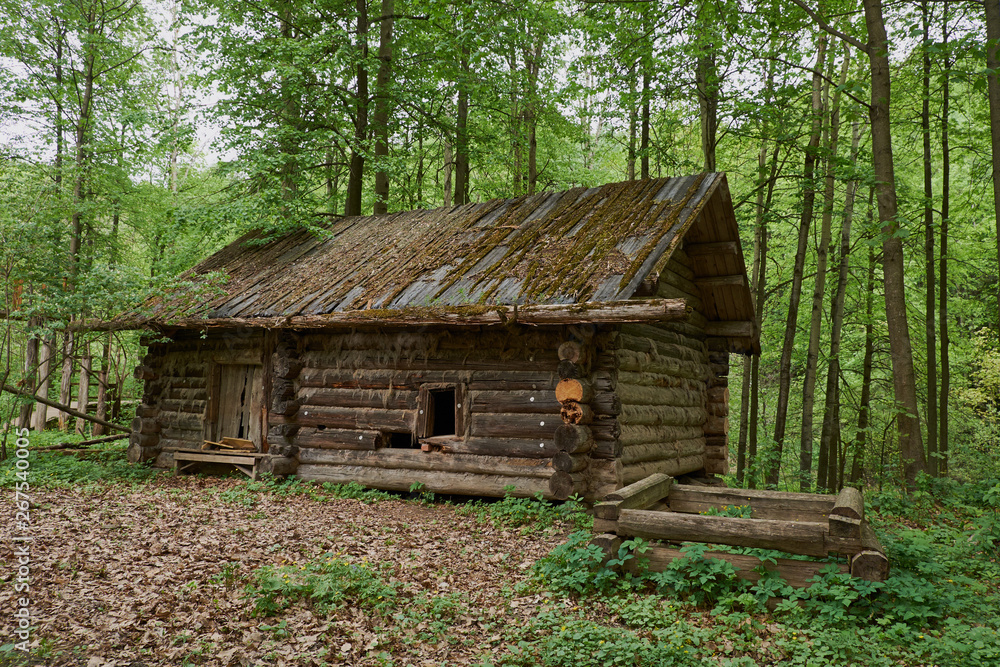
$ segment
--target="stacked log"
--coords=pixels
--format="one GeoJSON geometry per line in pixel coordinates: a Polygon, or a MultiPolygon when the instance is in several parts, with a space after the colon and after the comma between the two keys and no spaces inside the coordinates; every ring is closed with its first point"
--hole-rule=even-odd
{"type": "MultiPolygon", "coordinates": [[[[295,410],[272,418],[285,429],[296,429],[291,440],[298,449],[300,478],[336,482],[352,481],[378,488],[406,490],[417,481],[430,491],[502,496],[513,486],[515,495],[528,496],[540,492],[552,498],[549,482],[559,450],[554,443],[562,406],[554,396],[561,361],[555,351],[564,335],[557,331],[514,328],[453,335],[444,330],[367,333],[331,332],[303,335],[294,395],[295,410]],[[455,387],[456,432],[452,435],[417,433],[421,440],[410,437],[427,416],[422,414],[430,391],[446,390],[455,387]]],[[[558,461],[573,483],[581,469],[580,460],[558,461]]],[[[567,377],[575,372],[564,364],[567,377]]]]}
{"type": "Polygon", "coordinates": [[[129,437],[129,445],[127,451],[127,459],[133,463],[155,459],[160,454],[161,448],[160,444],[162,427],[158,421],[159,411],[159,397],[157,389],[163,386],[161,375],[163,371],[162,357],[154,353],[147,353],[139,366],[135,369],[134,377],[145,381],[142,403],[137,407],[136,416],[131,425],[132,431],[129,437]]]}
{"type": "Polygon", "coordinates": [[[594,448],[594,435],[590,425],[595,422],[595,410],[592,404],[595,398],[593,386],[589,379],[590,373],[592,336],[587,335],[581,340],[569,340],[560,344],[557,351],[559,362],[557,368],[560,380],[555,389],[555,399],[559,403],[561,423],[555,431],[555,443],[557,452],[552,461],[553,472],[549,480],[549,492],[555,499],[565,499],[575,494],[586,495],[591,461],[590,454],[594,448]]]}
{"type": "Polygon", "coordinates": [[[728,341],[724,338],[709,338],[706,342],[709,351],[707,356],[713,371],[708,383],[707,400],[708,419],[705,424],[706,446],[705,457],[705,472],[717,474],[727,474],[729,470],[728,441],[729,424],[728,420],[729,404],[728,376],[729,370],[729,360],[728,341]]]}

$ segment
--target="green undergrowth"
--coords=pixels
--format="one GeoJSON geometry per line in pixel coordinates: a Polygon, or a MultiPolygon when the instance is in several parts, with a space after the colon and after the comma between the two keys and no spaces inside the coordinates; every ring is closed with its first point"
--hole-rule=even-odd
{"type": "Polygon", "coordinates": [[[86,439],[81,436],[54,431],[37,432],[32,431],[29,436],[27,468],[22,464],[18,465],[19,458],[14,453],[14,438],[8,440],[8,458],[0,463],[0,488],[13,488],[16,482],[25,481],[23,472],[31,488],[65,488],[100,489],[112,484],[132,485],[145,483],[162,473],[147,466],[130,464],[126,458],[127,440],[121,440],[89,446],[83,449],[44,451],[39,449],[65,443],[75,443],[86,439]]]}
{"type": "Polygon", "coordinates": [[[585,506],[575,498],[559,503],[547,502],[539,492],[534,498],[514,497],[512,486],[505,488],[506,494],[504,498],[497,500],[472,500],[456,505],[456,514],[470,517],[481,523],[490,524],[496,527],[519,528],[525,533],[550,528],[557,525],[566,525],[580,529],[590,529],[594,520],[587,514],[585,506]]]}
{"type": "MultiPolygon", "coordinates": [[[[905,495],[893,490],[868,495],[869,518],[890,558],[891,574],[885,582],[866,582],[841,573],[835,565],[823,568],[806,589],[790,588],[780,577],[760,568],[761,579],[753,584],[738,578],[732,564],[704,557],[706,545],[689,544],[683,548],[684,557],[671,563],[663,572],[650,572],[643,560],[649,545],[640,539],[626,541],[609,561],[600,547],[589,545],[590,533],[578,531],[535,565],[529,589],[549,592],[555,600],[573,600],[579,608],[606,607],[610,613],[561,623],[557,631],[541,613],[533,640],[528,632],[497,665],[700,664],[743,665],[919,665],[996,667],[1000,660],[1000,482],[994,480],[972,484],[923,479],[917,491],[905,495]],[[598,660],[586,657],[609,644],[635,657],[633,661],[598,660]],[[664,655],[664,631],[674,627],[673,647],[684,645],[686,653],[664,655]]],[[[786,554],[756,550],[751,553],[765,560],[786,554]]]]}

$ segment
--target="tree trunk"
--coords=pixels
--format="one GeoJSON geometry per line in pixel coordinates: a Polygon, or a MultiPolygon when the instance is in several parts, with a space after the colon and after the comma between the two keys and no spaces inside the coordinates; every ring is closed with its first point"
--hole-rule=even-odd
{"type": "Polygon", "coordinates": [[[903,245],[899,233],[897,200],[891,139],[890,106],[890,67],[887,38],[880,0],[863,0],[868,36],[868,54],[871,66],[871,99],[870,114],[872,133],[872,155],[879,215],[883,236],[883,269],[887,327],[890,346],[895,400],[898,407],[897,420],[900,439],[900,454],[907,488],[913,488],[918,474],[926,469],[916,391],[916,384],[906,307],[903,245]]]}
{"type": "MultiPolygon", "coordinates": [[[[817,249],[816,270],[811,312],[809,340],[803,390],[802,413],[800,440],[799,490],[803,492],[811,490],[812,460],[814,441],[814,428],[815,386],[817,377],[821,330],[826,293],[826,274],[832,235],[832,219],[835,181],[834,174],[839,138],[839,114],[840,94],[838,88],[833,97],[829,112],[824,200],[820,228],[820,241],[817,249]]],[[[820,455],[817,470],[818,485],[823,489],[830,469],[830,449],[823,447],[824,442],[821,437],[820,455]]],[[[850,51],[845,49],[839,85],[844,87],[850,62],[850,51]]],[[[829,89],[827,85],[824,97],[828,100],[829,89]]]]}
{"type": "MultiPolygon", "coordinates": [[[[840,240],[838,280],[832,307],[831,318],[832,325],[829,361],[821,437],[821,453],[824,449],[830,453],[827,467],[830,472],[825,480],[820,474],[817,478],[819,489],[833,490],[842,485],[842,465],[838,466],[834,464],[839,447],[840,403],[839,385],[840,377],[840,353],[846,291],[849,273],[850,238],[858,180],[848,182],[840,240]]],[[[851,160],[852,165],[856,165],[860,139],[860,127],[855,121],[852,133],[851,160]]]]}
{"type": "MultiPolygon", "coordinates": [[[[865,326],[865,349],[862,372],[862,384],[858,415],[858,428],[855,440],[851,471],[849,481],[852,485],[860,481],[862,474],[862,464],[868,440],[868,433],[870,426],[870,405],[871,383],[874,349],[873,316],[874,295],[875,283],[874,277],[875,269],[875,253],[873,244],[869,249],[868,265],[865,296],[866,307],[865,326]]],[[[869,210],[871,212],[873,192],[869,196],[869,210]]]]}
{"type": "Polygon", "coordinates": [[[803,176],[804,188],[796,254],[782,349],[779,365],[779,389],[775,419],[774,443],[775,449],[774,460],[767,470],[766,483],[773,486],[777,484],[780,468],[787,421],[787,414],[791,381],[791,360],[795,340],[803,274],[815,198],[814,174],[816,157],[821,137],[822,121],[822,91],[827,39],[822,35],[818,42],[818,53],[813,73],[812,92],[812,125],[810,137],[806,150],[803,176]]]}
{"type": "MultiPolygon", "coordinates": [[[[53,362],[55,346],[50,333],[44,339],[40,352],[40,358],[39,369],[40,381],[36,392],[36,396],[47,398],[51,383],[51,375],[53,368],[53,362]]],[[[47,409],[40,405],[35,410],[33,417],[33,429],[40,432],[45,430],[47,418],[47,409]]]]}
{"type": "Polygon", "coordinates": [[[701,144],[704,161],[704,172],[716,172],[716,148],[718,93],[718,73],[716,67],[716,45],[713,38],[714,18],[708,10],[709,3],[704,1],[699,4],[697,21],[700,27],[698,31],[704,33],[700,38],[705,41],[699,46],[696,62],[696,86],[699,103],[701,139],[701,144]]]}
{"type": "MultiPolygon", "coordinates": [[[[31,333],[26,340],[25,349],[23,385],[34,391],[38,386],[38,373],[39,341],[37,334],[31,333]]],[[[29,402],[24,404],[20,407],[17,422],[17,428],[25,429],[30,427],[34,403],[29,402]]],[[[29,328],[37,326],[37,322],[33,318],[29,320],[29,328]]]]}
{"type": "MultiPolygon", "coordinates": [[[[101,366],[98,376],[98,389],[96,411],[96,415],[98,418],[106,421],[108,417],[108,409],[107,395],[110,360],[110,333],[102,346],[101,366]]],[[[107,428],[102,425],[96,424],[92,428],[92,433],[95,437],[108,434],[107,428]]]]}
{"type": "Polygon", "coordinates": [[[462,72],[462,79],[459,83],[458,89],[455,158],[455,181],[454,204],[459,205],[468,203],[469,185],[468,181],[470,172],[468,130],[469,94],[468,89],[471,73],[469,63],[468,49],[464,47],[460,64],[462,72]]]}
{"type": "MultiPolygon", "coordinates": [[[[77,400],[77,410],[82,413],[86,414],[88,410],[89,400],[89,390],[91,366],[91,357],[89,353],[85,351],[81,357],[81,364],[79,376],[79,380],[77,400]]],[[[84,420],[78,418],[76,422],[76,431],[77,435],[85,435],[86,423],[84,420]]]]}
{"type": "Polygon", "coordinates": [[[355,129],[351,155],[345,215],[350,216],[361,215],[362,209],[363,183],[365,163],[365,153],[368,134],[368,110],[369,98],[367,60],[368,54],[368,29],[367,0],[356,0],[357,20],[357,46],[359,62],[357,66],[356,83],[356,100],[354,124],[355,129]]]}
{"type": "Polygon", "coordinates": [[[948,240],[950,217],[950,148],[949,144],[950,82],[951,57],[948,53],[948,1],[944,0],[944,16],[942,42],[946,45],[942,89],[941,136],[942,164],[939,287],[939,320],[941,364],[938,463],[938,475],[948,475],[950,372],[948,314],[948,240]]]}
{"type": "MultiPolygon", "coordinates": [[[[992,179],[994,198],[994,208],[998,264],[998,272],[1000,272],[1000,4],[995,0],[984,0],[987,44],[986,55],[988,75],[987,82],[990,122],[990,131],[992,150],[992,179]]],[[[1000,288],[998,288],[997,299],[997,316],[1000,323],[1000,288]]]]}
{"type": "Polygon", "coordinates": [[[525,66],[528,77],[528,87],[525,105],[525,123],[528,133],[528,159],[527,190],[528,194],[535,194],[537,187],[538,176],[537,159],[537,127],[538,105],[538,82],[540,71],[541,58],[545,42],[545,34],[537,38],[533,52],[525,52],[525,66]]]}
{"type": "MultiPolygon", "coordinates": [[[[64,333],[63,348],[63,359],[60,390],[60,403],[67,405],[71,404],[73,375],[74,369],[74,338],[71,332],[67,331],[64,333]]],[[[59,427],[61,431],[66,431],[68,427],[68,414],[64,412],[60,412],[58,418],[59,427]]]]}
{"type": "Polygon", "coordinates": [[[924,245],[925,275],[925,311],[927,438],[928,472],[937,477],[937,354],[935,308],[936,295],[935,256],[935,231],[933,223],[933,190],[930,113],[930,84],[931,74],[929,12],[928,0],[922,0],[921,7],[925,46],[922,50],[922,94],[921,125],[923,156],[923,185],[924,193],[923,212],[925,232],[924,245]]]}
{"type": "Polygon", "coordinates": [[[635,91],[635,73],[634,69],[629,74],[629,85],[630,89],[629,104],[629,135],[627,159],[627,181],[635,180],[636,170],[636,147],[637,137],[638,115],[634,101],[635,91]]]}
{"type": "Polygon", "coordinates": [[[376,81],[376,88],[374,120],[376,139],[374,150],[377,170],[375,174],[375,198],[374,211],[375,215],[388,213],[389,182],[386,162],[389,152],[389,120],[393,94],[390,87],[392,76],[393,39],[392,35],[394,19],[394,0],[381,0],[380,39],[378,52],[379,66],[376,81]]]}

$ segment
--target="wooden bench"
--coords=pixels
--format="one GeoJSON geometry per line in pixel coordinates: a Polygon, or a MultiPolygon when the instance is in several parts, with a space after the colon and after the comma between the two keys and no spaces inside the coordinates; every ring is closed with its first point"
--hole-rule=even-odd
{"type": "Polygon", "coordinates": [[[260,470],[260,462],[267,454],[259,452],[239,452],[227,453],[215,452],[211,453],[191,451],[174,451],[174,471],[176,475],[182,474],[186,471],[203,463],[218,463],[231,465],[251,478],[256,481],[260,470]]]}

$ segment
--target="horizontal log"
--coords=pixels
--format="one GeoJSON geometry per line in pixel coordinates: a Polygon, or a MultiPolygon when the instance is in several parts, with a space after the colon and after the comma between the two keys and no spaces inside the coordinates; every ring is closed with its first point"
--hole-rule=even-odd
{"type": "Polygon", "coordinates": [[[590,451],[594,444],[593,433],[589,426],[570,424],[560,424],[556,429],[554,435],[554,442],[558,451],[566,452],[570,454],[581,454],[590,451]]]}
{"type": "Polygon", "coordinates": [[[754,335],[754,322],[750,321],[711,321],[706,324],[705,330],[707,335],[712,336],[747,338],[752,338],[754,335]]]}
{"type": "Polygon", "coordinates": [[[621,455],[623,449],[621,441],[616,439],[609,440],[595,440],[593,446],[588,455],[593,459],[618,459],[621,455]]]}
{"type": "Polygon", "coordinates": [[[172,427],[161,427],[160,435],[163,438],[169,439],[184,440],[200,443],[204,441],[204,428],[192,429],[183,429],[172,427]]]}
{"type": "Polygon", "coordinates": [[[706,349],[703,338],[688,336],[662,324],[634,324],[626,323],[621,325],[620,331],[625,334],[651,339],[663,343],[680,345],[694,350],[703,355],[706,349]]]}
{"type": "Polygon", "coordinates": [[[276,352],[272,354],[271,362],[273,375],[277,378],[288,379],[294,379],[298,376],[305,364],[299,359],[290,357],[286,354],[276,352]]]}
{"type": "Polygon", "coordinates": [[[569,378],[579,378],[586,375],[586,371],[580,364],[565,360],[560,360],[557,367],[557,372],[560,378],[566,379],[569,378]]]}
{"type": "Polygon", "coordinates": [[[493,414],[487,413],[473,414],[471,415],[469,435],[475,437],[514,438],[536,438],[540,440],[550,440],[554,438],[556,428],[562,423],[558,414],[548,415],[544,414],[538,415],[529,414],[501,413],[493,414]]]}
{"type": "Polygon", "coordinates": [[[704,468],[705,473],[719,475],[728,475],[730,470],[728,458],[720,459],[712,459],[706,458],[704,468]]]}
{"type": "Polygon", "coordinates": [[[883,548],[874,532],[866,522],[861,529],[861,550],[850,558],[850,571],[852,576],[871,581],[883,581],[887,579],[889,574],[889,563],[883,548]]]}
{"type": "Polygon", "coordinates": [[[560,360],[568,361],[574,363],[580,362],[583,357],[583,347],[579,342],[573,341],[565,341],[558,348],[557,353],[560,360]]]}
{"type": "Polygon", "coordinates": [[[704,407],[706,404],[704,391],[694,391],[680,388],[633,385],[619,381],[617,393],[623,404],[653,406],[667,405],[681,407],[704,407]]]}
{"type": "Polygon", "coordinates": [[[737,288],[748,287],[746,274],[740,274],[709,276],[702,276],[694,278],[694,283],[698,286],[699,290],[721,288],[737,288]]]}
{"type": "Polygon", "coordinates": [[[701,426],[653,426],[624,424],[621,428],[619,439],[623,447],[628,447],[638,445],[683,440],[688,440],[702,437],[703,433],[701,426]]]}
{"type": "Polygon", "coordinates": [[[207,408],[208,402],[204,400],[161,400],[159,404],[162,411],[169,412],[178,412],[198,414],[203,414],[207,408]]]}
{"type": "Polygon", "coordinates": [[[392,409],[397,410],[412,410],[417,408],[417,400],[418,392],[413,390],[393,389],[361,389],[319,388],[311,387],[301,389],[297,394],[297,400],[300,406],[351,407],[392,409]]]}
{"type": "MultiPolygon", "coordinates": [[[[560,324],[613,323],[625,321],[657,321],[684,318],[688,313],[684,300],[650,299],[644,300],[510,306],[501,305],[479,306],[414,307],[398,309],[372,309],[345,311],[317,315],[247,318],[230,317],[220,318],[178,318],[162,323],[174,327],[206,330],[240,328],[276,329],[281,328],[306,329],[320,329],[344,327],[400,325],[419,326],[446,325],[456,326],[509,325],[514,323],[535,324],[560,324]]],[[[152,318],[123,318],[110,321],[82,320],[74,324],[74,328],[95,331],[127,330],[151,327],[161,323],[152,318]]]]}
{"type": "Polygon", "coordinates": [[[554,350],[532,351],[521,355],[508,352],[501,354],[484,348],[469,352],[457,351],[445,355],[441,350],[432,355],[415,355],[394,354],[385,350],[350,350],[338,352],[306,352],[301,358],[305,366],[299,377],[309,368],[370,370],[435,371],[471,371],[482,370],[557,371],[558,360],[554,350]]]}
{"type": "Polygon", "coordinates": [[[729,441],[728,435],[707,435],[706,438],[706,446],[717,447],[728,447],[729,441]]]}
{"type": "MultiPolygon", "coordinates": [[[[705,551],[703,557],[727,562],[735,566],[737,578],[754,583],[758,582],[762,576],[762,570],[777,573],[791,586],[798,588],[808,588],[813,584],[809,581],[833,565],[841,572],[848,572],[848,566],[843,564],[779,558],[772,561],[764,561],[754,556],[717,551],[705,551]]],[[[673,561],[685,557],[681,549],[653,544],[638,558],[626,562],[626,571],[635,572],[640,561],[644,561],[650,572],[661,572],[666,570],[673,561]]]]}
{"type": "Polygon", "coordinates": [[[385,437],[381,431],[356,429],[340,429],[326,428],[322,429],[306,427],[308,428],[301,428],[294,436],[290,436],[292,443],[301,448],[310,448],[333,449],[374,450],[384,446],[385,437]]]}
{"type": "Polygon", "coordinates": [[[707,389],[707,401],[728,404],[730,401],[730,395],[728,387],[715,386],[707,389]]]}
{"type": "Polygon", "coordinates": [[[133,374],[134,378],[140,380],[154,380],[160,378],[160,373],[155,369],[145,365],[140,365],[135,368],[133,374]]]}
{"type": "Polygon", "coordinates": [[[864,506],[862,494],[857,489],[850,487],[845,487],[838,495],[829,516],[829,532],[831,536],[860,539],[862,526],[864,522],[864,506]]]}
{"type": "Polygon", "coordinates": [[[563,379],[556,385],[555,394],[556,400],[560,402],[569,401],[573,401],[581,403],[589,403],[594,396],[593,387],[589,381],[582,379],[563,379]]]}
{"type": "Polygon", "coordinates": [[[713,460],[724,460],[728,458],[728,447],[709,446],[705,446],[705,453],[706,459],[713,460]]]}
{"type": "Polygon", "coordinates": [[[696,516],[674,512],[659,512],[644,510],[621,510],[617,523],[619,535],[678,542],[685,541],[721,544],[735,546],[770,549],[811,556],[827,556],[824,524],[760,519],[750,519],[702,515],[696,516]]]}
{"type": "Polygon", "coordinates": [[[508,370],[479,370],[473,371],[452,369],[444,370],[423,370],[405,371],[386,369],[308,368],[303,368],[298,379],[298,384],[303,387],[320,387],[354,389],[386,389],[390,388],[415,389],[426,383],[464,383],[469,390],[504,391],[518,390],[529,391],[552,391],[558,379],[555,371],[540,371],[536,368],[528,371],[508,370]]]}
{"type": "Polygon", "coordinates": [[[275,456],[268,456],[261,459],[259,466],[260,472],[270,474],[276,476],[287,476],[295,473],[299,463],[297,459],[289,457],[275,456]]]}
{"type": "Polygon", "coordinates": [[[161,451],[159,447],[144,447],[135,443],[131,443],[128,447],[126,453],[126,459],[132,464],[156,459],[161,451]]]}
{"type": "Polygon", "coordinates": [[[472,412],[501,413],[556,414],[560,411],[561,406],[552,390],[524,391],[469,391],[472,412]]]}
{"type": "Polygon", "coordinates": [[[594,514],[597,518],[614,521],[618,519],[621,509],[644,509],[664,498],[668,495],[670,487],[674,482],[672,477],[662,474],[654,474],[608,494],[602,502],[594,505],[594,514]]]}
{"type": "Polygon", "coordinates": [[[467,350],[485,346],[501,348],[547,350],[556,348],[563,338],[562,333],[554,330],[531,328],[492,329],[478,330],[471,336],[467,330],[455,331],[439,328],[421,330],[406,328],[407,329],[384,330],[348,329],[309,333],[302,336],[301,349],[297,356],[309,352],[339,350],[398,350],[408,352],[427,352],[440,349],[467,350]]]}
{"type": "Polygon", "coordinates": [[[704,363],[706,357],[701,348],[697,349],[679,344],[662,342],[655,339],[625,333],[621,333],[616,341],[618,349],[626,349],[648,353],[658,356],[674,358],[679,360],[700,363],[704,363]]]}
{"type": "Polygon", "coordinates": [[[548,478],[553,472],[552,461],[543,459],[488,456],[456,453],[446,453],[413,449],[382,448],[374,451],[360,451],[325,449],[300,449],[298,456],[300,464],[317,464],[347,466],[379,467],[388,469],[434,471],[548,478]]]}
{"type": "Polygon", "coordinates": [[[721,417],[727,417],[729,413],[729,405],[724,403],[709,402],[706,406],[707,411],[710,416],[721,417]]]}
{"type": "Polygon", "coordinates": [[[549,479],[549,493],[554,499],[561,500],[565,500],[574,495],[581,495],[585,493],[587,489],[587,478],[584,473],[554,472],[549,479]]]}
{"type": "Polygon", "coordinates": [[[622,473],[624,483],[629,484],[644,478],[652,474],[661,473],[673,476],[678,476],[699,470],[704,466],[704,456],[697,455],[678,458],[629,464],[623,464],[622,473]]]}
{"type": "Polygon", "coordinates": [[[560,415],[563,422],[569,424],[590,424],[594,419],[594,413],[590,406],[572,401],[567,401],[562,404],[560,411],[560,415]]]}
{"type": "Polygon", "coordinates": [[[589,458],[584,455],[572,455],[565,452],[559,452],[552,458],[552,469],[559,472],[575,473],[586,469],[589,465],[589,458]]]}
{"type": "Polygon", "coordinates": [[[622,463],[627,466],[632,464],[655,461],[706,455],[704,441],[701,437],[689,440],[660,442],[623,447],[621,455],[622,463]]]}
{"type": "Polygon", "coordinates": [[[734,241],[720,241],[716,242],[711,242],[691,243],[685,244],[684,250],[689,258],[695,261],[710,256],[741,256],[741,250],[738,242],[734,241]]]}
{"type": "Polygon", "coordinates": [[[676,388],[700,393],[706,391],[707,385],[705,381],[655,373],[626,371],[618,371],[615,387],[619,384],[628,384],[634,386],[676,388]]]}
{"type": "Polygon", "coordinates": [[[204,443],[204,439],[200,439],[196,441],[180,439],[176,439],[160,438],[159,447],[160,451],[201,451],[201,447],[204,443]]]}
{"type": "Polygon", "coordinates": [[[338,408],[306,406],[299,410],[292,419],[301,426],[324,426],[330,428],[372,430],[392,432],[404,432],[413,431],[417,410],[396,410],[373,408],[338,408]]]}
{"type": "Polygon", "coordinates": [[[135,417],[131,423],[131,428],[133,433],[149,434],[160,433],[161,429],[161,425],[154,419],[150,418],[135,417]]]}
{"type": "Polygon", "coordinates": [[[698,426],[704,424],[708,416],[706,410],[701,407],[675,407],[667,405],[655,406],[624,404],[620,418],[623,424],[653,426],[698,426]]]}
{"type": "Polygon", "coordinates": [[[163,394],[163,399],[183,401],[191,400],[206,401],[208,398],[208,393],[206,389],[202,388],[181,388],[168,385],[163,394]]]}
{"type": "Polygon", "coordinates": [[[672,511],[698,514],[711,508],[720,509],[725,506],[750,506],[754,518],[826,523],[830,511],[833,507],[835,497],[830,495],[782,492],[762,490],[734,489],[680,485],[673,489],[668,502],[672,511]]]}
{"type": "Polygon", "coordinates": [[[700,292],[697,285],[690,279],[674,270],[669,264],[660,274],[660,282],[674,287],[684,293],[694,296],[699,296],[700,292]]]}
{"type": "Polygon", "coordinates": [[[612,352],[599,355],[599,364],[605,364],[609,367],[615,367],[622,371],[627,371],[665,375],[670,375],[695,380],[704,381],[711,377],[712,369],[708,364],[685,361],[667,357],[659,357],[643,352],[619,349],[612,352]]]}
{"type": "Polygon", "coordinates": [[[617,440],[621,432],[621,424],[618,419],[602,418],[594,421],[588,426],[591,430],[595,442],[605,440],[617,440]]]}
{"type": "Polygon", "coordinates": [[[704,311],[704,307],[703,302],[699,295],[693,295],[678,287],[661,281],[656,285],[654,295],[659,298],[681,298],[685,299],[693,310],[700,312],[704,311]]]}
{"type": "Polygon", "coordinates": [[[620,398],[617,394],[608,392],[596,392],[589,404],[595,415],[606,416],[616,416],[620,414],[621,410],[622,402],[620,398]]]}
{"type": "Polygon", "coordinates": [[[188,430],[201,431],[204,427],[203,417],[199,414],[176,412],[161,410],[156,418],[162,426],[188,430]]]}
{"type": "Polygon", "coordinates": [[[706,435],[724,435],[728,433],[729,427],[729,422],[727,418],[713,415],[706,415],[706,418],[704,422],[704,430],[706,435]]]}
{"type": "Polygon", "coordinates": [[[146,417],[155,418],[159,412],[159,406],[140,404],[136,408],[136,416],[141,417],[146,417]]]}
{"type": "Polygon", "coordinates": [[[532,497],[540,493],[546,498],[552,498],[549,488],[549,480],[543,477],[520,477],[486,474],[462,473],[432,470],[393,469],[367,466],[300,464],[296,474],[298,479],[343,484],[354,482],[373,488],[408,492],[414,484],[421,484],[423,489],[430,492],[480,496],[503,497],[509,493],[508,487],[513,487],[512,495],[520,497],[532,497]]]}
{"type": "Polygon", "coordinates": [[[520,458],[528,458],[551,459],[557,454],[558,450],[553,439],[529,439],[507,438],[470,437],[441,445],[441,451],[489,456],[508,456],[520,458]]]}

